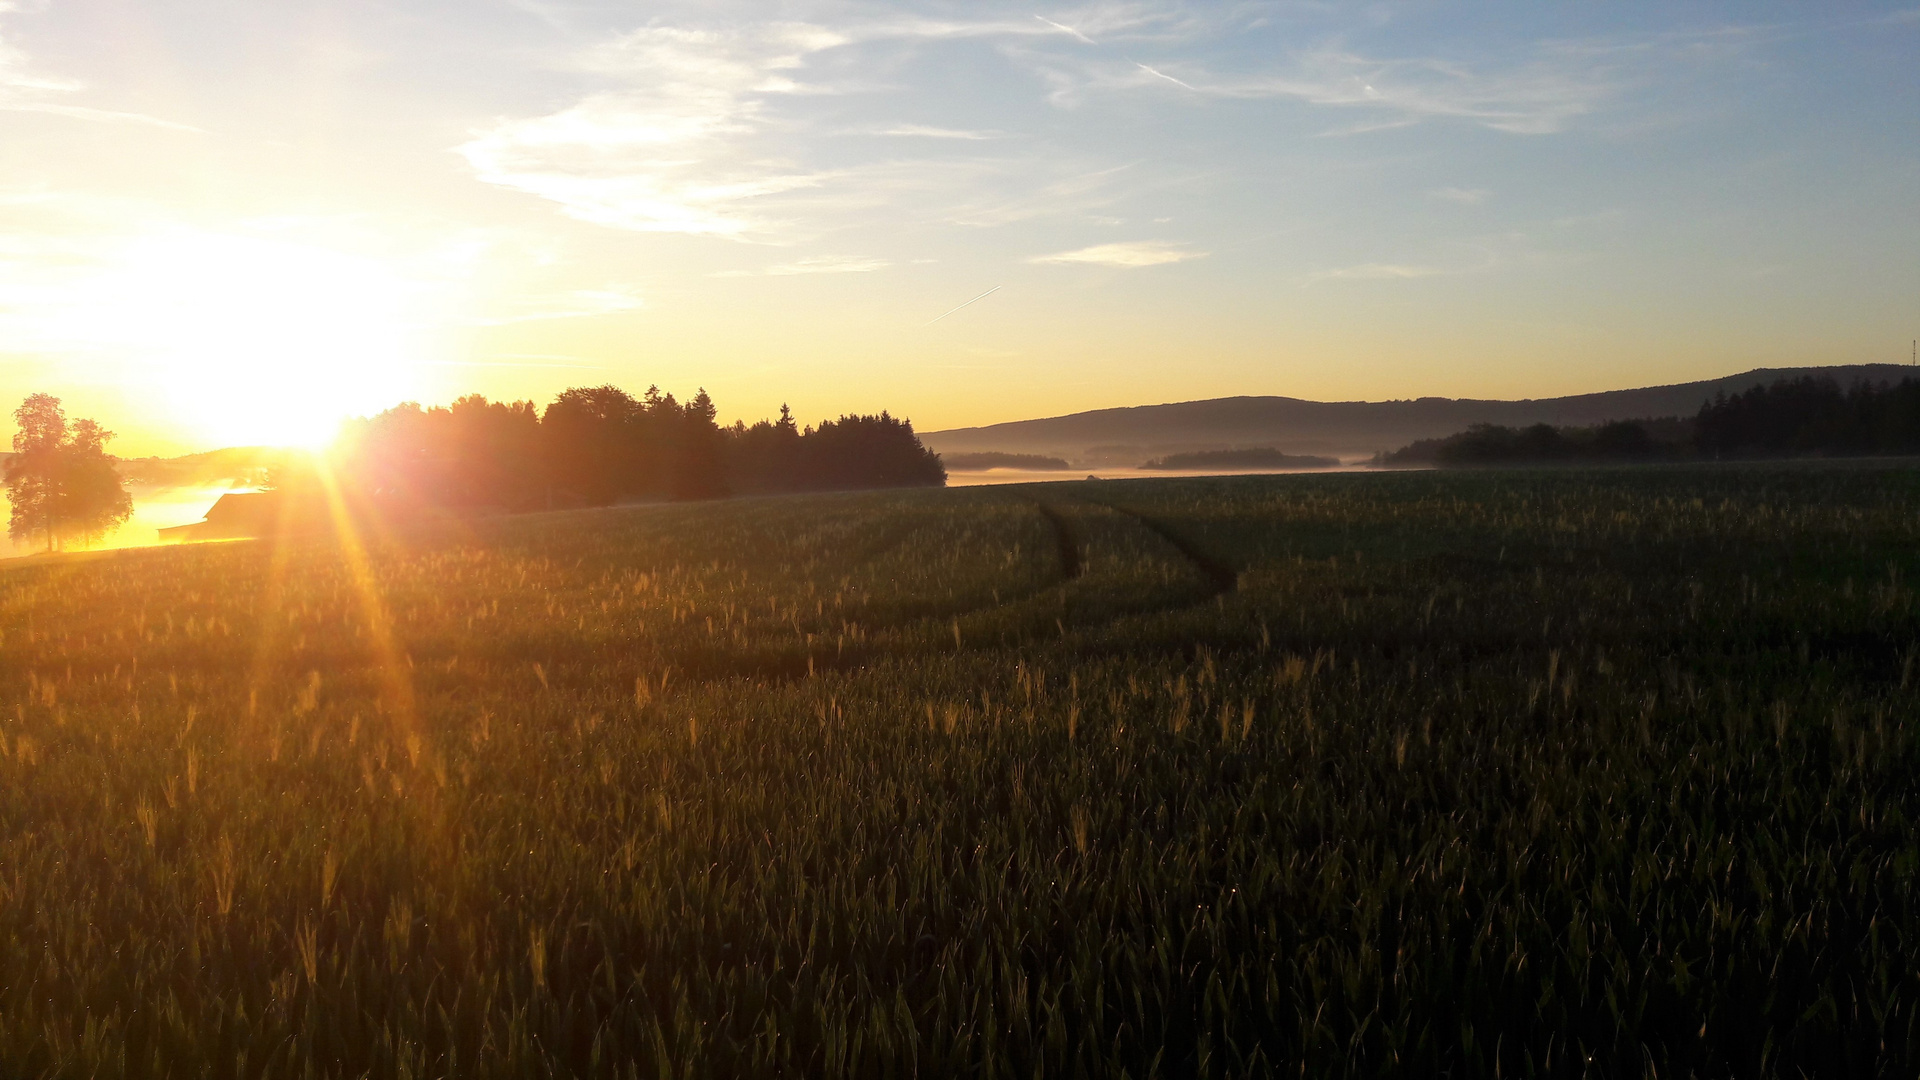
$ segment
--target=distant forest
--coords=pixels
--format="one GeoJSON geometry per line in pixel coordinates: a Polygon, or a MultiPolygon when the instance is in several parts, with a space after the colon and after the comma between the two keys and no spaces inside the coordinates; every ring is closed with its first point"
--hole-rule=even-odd
{"type": "Polygon", "coordinates": [[[1909,377],[1896,384],[1858,382],[1845,390],[1832,378],[1804,377],[1777,382],[1730,396],[1720,396],[1703,406],[1695,420],[1694,445],[1708,456],[1749,456],[1913,454],[1920,451],[1920,381],[1909,377]]]}
{"type": "Polygon", "coordinates": [[[1664,460],[1690,456],[1691,422],[1677,419],[1618,421],[1593,427],[1557,427],[1542,423],[1520,429],[1483,423],[1446,438],[1419,440],[1399,450],[1376,457],[1375,465],[1471,465],[1664,460]]]}
{"type": "Polygon", "coordinates": [[[1861,382],[1844,388],[1833,378],[1807,376],[1782,380],[1732,395],[1718,394],[1693,417],[1618,421],[1593,427],[1556,427],[1542,423],[1521,429],[1483,424],[1445,438],[1421,440],[1375,459],[1376,465],[1462,465],[1920,454],[1920,380],[1906,378],[1896,384],[1861,382]]]}
{"type": "Polygon", "coordinates": [[[714,404],[704,390],[684,404],[652,387],[639,399],[610,385],[566,390],[542,411],[529,401],[492,402],[479,395],[464,396],[448,407],[423,408],[412,402],[348,424],[335,448],[335,472],[367,495],[450,506],[494,506],[509,509],[608,504],[629,499],[704,499],[736,494],[943,485],[946,473],[938,457],[921,444],[908,421],[888,415],[850,415],[801,428],[784,405],[778,419],[718,426],[714,404]]]}
{"type": "Polygon", "coordinates": [[[1040,471],[1060,471],[1069,470],[1073,467],[1067,460],[1054,456],[989,451],[974,453],[944,454],[941,459],[947,468],[957,471],[983,471],[993,469],[1006,469],[1040,471]]]}
{"type": "Polygon", "coordinates": [[[1198,451],[1173,454],[1143,463],[1141,468],[1151,470],[1244,469],[1276,468],[1285,469],[1311,469],[1339,467],[1340,463],[1337,458],[1309,455],[1291,455],[1271,447],[1198,451]]]}

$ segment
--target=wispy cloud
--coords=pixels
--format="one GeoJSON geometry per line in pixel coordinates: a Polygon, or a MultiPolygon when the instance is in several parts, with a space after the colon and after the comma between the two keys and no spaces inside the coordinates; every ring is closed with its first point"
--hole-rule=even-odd
{"type": "Polygon", "coordinates": [[[47,114],[83,120],[108,123],[128,123],[199,134],[203,129],[190,125],[138,113],[101,109],[48,102],[30,102],[0,102],[0,111],[47,114]]]}
{"type": "Polygon", "coordinates": [[[1062,162],[1069,171],[1059,178],[1026,184],[1013,191],[995,189],[968,196],[947,211],[943,217],[952,224],[984,228],[1001,226],[1047,217],[1075,216],[1084,217],[1119,201],[1129,189],[1124,183],[1135,168],[1132,163],[1095,169],[1073,168],[1074,162],[1062,162]]]}
{"type": "Polygon", "coordinates": [[[829,173],[755,155],[743,140],[766,125],[765,99],[802,90],[793,77],[808,55],[841,44],[845,39],[821,27],[784,23],[724,33],[648,26],[591,50],[581,61],[586,71],[612,79],[623,88],[591,95],[570,108],[539,118],[502,122],[458,148],[483,181],[546,198],[581,220],[625,229],[739,237],[769,226],[753,205],[767,197],[819,185],[829,173]]]}
{"type": "MultiPolygon", "coordinates": [[[[72,103],[67,97],[84,90],[84,84],[71,80],[52,78],[31,72],[27,55],[0,38],[0,112],[37,113],[95,122],[139,124],[186,132],[200,131],[193,126],[135,112],[99,108],[72,103]]],[[[18,5],[0,2],[0,17],[16,11],[18,5]]]]}
{"type": "MultiPolygon", "coordinates": [[[[1552,135],[1615,103],[1649,70],[1695,51],[1743,47],[1746,37],[1733,31],[1682,37],[1536,42],[1488,56],[1381,55],[1332,36],[1250,62],[1215,46],[1244,30],[1250,8],[1211,11],[1166,0],[1137,0],[1068,11],[931,18],[871,4],[838,7],[831,23],[775,21],[674,25],[658,21],[585,48],[571,64],[594,88],[553,113],[500,119],[457,148],[481,181],[545,199],[575,219],[614,228],[790,244],[874,219],[878,208],[897,205],[918,220],[987,226],[1046,215],[1083,217],[1144,184],[1145,171],[1120,185],[1111,171],[1127,168],[1070,140],[1010,139],[994,123],[850,122],[877,103],[928,89],[917,73],[933,68],[930,51],[978,42],[1023,76],[1036,98],[1070,109],[1098,96],[1165,93],[1199,104],[1228,100],[1291,102],[1352,120],[1323,134],[1342,137],[1449,120],[1522,136],[1552,135]],[[909,140],[899,146],[818,138],[832,133],[909,140]],[[1076,176],[1110,177],[1074,192],[1076,176]]],[[[951,101],[974,111],[1006,104],[961,94],[951,101]]]]}
{"type": "Polygon", "coordinates": [[[893,264],[886,259],[834,256],[807,257],[788,263],[769,266],[759,270],[733,270],[717,272],[708,276],[719,277],[788,276],[818,274],[869,273],[884,269],[893,264]]]}
{"type": "Polygon", "coordinates": [[[1309,281],[1332,280],[1403,280],[1436,276],[1446,272],[1440,268],[1423,265],[1369,263],[1315,272],[1307,276],[1309,281]]]}
{"type": "Polygon", "coordinates": [[[915,124],[899,124],[889,126],[858,131],[852,133],[880,136],[975,141],[985,141],[1003,137],[1001,132],[954,129],[915,124]]]}
{"type": "Polygon", "coordinates": [[[1349,129],[1347,133],[1434,119],[1456,119],[1515,134],[1540,135],[1562,131],[1574,118],[1596,110],[1618,89],[1616,83],[1594,64],[1579,65],[1538,58],[1502,69],[1432,58],[1378,58],[1341,48],[1326,48],[1299,54],[1272,71],[1222,74],[1197,61],[1168,61],[1150,65],[1136,60],[1087,62],[1077,74],[1061,76],[1055,97],[1069,100],[1093,91],[1172,86],[1207,99],[1290,99],[1318,106],[1376,111],[1389,117],[1386,123],[1349,129]]]}
{"type": "Polygon", "coordinates": [[[1176,263],[1206,257],[1207,252],[1195,251],[1183,245],[1154,241],[1136,241],[1104,244],[1056,254],[1034,257],[1028,261],[1038,264],[1085,264],[1127,269],[1134,269],[1176,263]]]}
{"type": "Polygon", "coordinates": [[[770,267],[765,272],[770,275],[777,276],[830,273],[868,273],[883,269],[892,264],[887,259],[851,258],[824,256],[798,260],[791,263],[770,267]]]}
{"type": "MultiPolygon", "coordinates": [[[[1172,40],[1190,32],[1191,18],[1164,4],[1099,5],[1064,23],[1044,18],[935,19],[887,14],[850,17],[841,25],[783,22],[752,23],[716,29],[654,24],[619,35],[579,54],[575,67],[602,87],[547,116],[501,119],[456,148],[482,181],[546,199],[576,219],[616,228],[786,243],[819,229],[819,212],[884,201],[911,190],[923,206],[932,188],[962,206],[980,200],[980,189],[965,182],[969,163],[944,160],[812,163],[821,153],[807,105],[888,90],[902,56],[944,42],[1107,38],[1132,43],[1172,40]]],[[[894,122],[842,131],[964,145],[1002,138],[1001,131],[894,122]]],[[[975,164],[973,174],[1007,170],[1004,162],[975,164]]],[[[1029,157],[1043,160],[1048,151],[1030,148],[1029,157]]]]}

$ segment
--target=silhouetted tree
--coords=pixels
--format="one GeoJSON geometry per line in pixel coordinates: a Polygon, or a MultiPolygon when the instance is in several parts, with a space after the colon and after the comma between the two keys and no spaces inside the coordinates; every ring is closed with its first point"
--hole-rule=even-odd
{"type": "Polygon", "coordinates": [[[127,520],[133,504],[104,446],[114,435],[89,418],[68,422],[58,398],[45,394],[33,394],[14,413],[17,429],[12,441],[14,455],[7,464],[6,478],[11,506],[9,535],[17,541],[43,535],[49,552],[66,539],[95,539],[127,520]]]}
{"type": "Polygon", "coordinates": [[[684,411],[672,393],[663,393],[656,385],[650,385],[641,401],[641,410],[635,419],[633,454],[629,467],[631,473],[626,489],[629,494],[655,498],[671,497],[678,488],[677,476],[683,454],[682,445],[685,436],[684,411]]]}
{"type": "Polygon", "coordinates": [[[1613,421],[1595,428],[1558,428],[1542,423],[1521,429],[1489,424],[1476,424],[1465,431],[1440,439],[1419,440],[1399,450],[1377,456],[1376,464],[1495,465],[1644,460],[1649,458],[1677,456],[1685,422],[1673,419],[1642,421],[1613,421]],[[1656,441],[1648,425],[1662,429],[1665,441],[1656,441]]]}
{"type": "Polygon", "coordinates": [[[1440,442],[1433,459],[1443,464],[1482,464],[1555,461],[1571,456],[1566,439],[1551,425],[1539,424],[1520,430],[1492,424],[1478,424],[1461,433],[1440,442]]]}
{"type": "Polygon", "coordinates": [[[480,395],[467,395],[447,407],[424,408],[411,401],[346,426],[333,452],[338,473],[357,491],[380,497],[446,506],[526,508],[541,502],[542,487],[540,419],[531,402],[493,403],[480,395]]]}
{"type": "Polygon", "coordinates": [[[512,509],[528,508],[540,503],[544,479],[540,467],[541,422],[532,401],[492,402],[477,394],[456,399],[448,411],[446,425],[449,430],[452,452],[447,482],[458,502],[468,505],[497,505],[512,509]]]}
{"type": "Polygon", "coordinates": [[[1844,409],[1845,396],[1837,383],[1830,378],[1809,376],[1758,387],[1730,396],[1720,395],[1703,406],[1696,420],[1696,444],[1705,452],[1732,455],[1780,455],[1811,450],[1821,441],[1815,433],[1833,427],[1838,414],[1844,409]]]}
{"type": "Polygon", "coordinates": [[[723,457],[725,448],[722,433],[716,423],[717,410],[707,392],[702,387],[682,411],[672,488],[675,498],[688,499],[711,498],[728,494],[723,457]]]}
{"type": "Polygon", "coordinates": [[[944,485],[947,476],[937,454],[925,448],[914,433],[910,421],[897,420],[884,411],[878,415],[846,415],[801,434],[799,487],[814,489],[837,489],[944,485]]]}
{"type": "Polygon", "coordinates": [[[1654,452],[1654,445],[1645,426],[1639,423],[1630,421],[1614,421],[1601,426],[1594,434],[1593,448],[1598,456],[1629,459],[1643,458],[1654,452]]]}
{"type": "Polygon", "coordinates": [[[696,499],[746,492],[943,484],[946,476],[938,458],[921,444],[908,423],[886,415],[844,417],[801,431],[784,404],[777,420],[719,428],[715,403],[703,388],[685,405],[653,385],[639,399],[609,385],[565,390],[540,415],[528,401],[505,405],[471,394],[442,409],[407,403],[347,425],[335,454],[333,476],[358,499],[399,511],[421,505],[528,507],[552,503],[551,492],[573,504],[602,505],[633,497],[696,499]]]}
{"type": "MultiPolygon", "coordinates": [[[[589,505],[606,505],[627,494],[642,490],[641,477],[652,462],[652,413],[662,406],[656,390],[650,388],[648,400],[644,404],[613,385],[588,388],[571,388],[561,393],[546,409],[541,422],[545,463],[552,485],[589,505]]],[[[668,397],[664,406],[677,414],[677,408],[668,397]]]]}
{"type": "Polygon", "coordinates": [[[761,420],[750,427],[739,421],[728,431],[728,479],[733,490],[747,492],[773,492],[797,490],[801,468],[801,434],[788,406],[783,403],[778,420],[772,421],[761,420]]]}
{"type": "Polygon", "coordinates": [[[1782,456],[1806,454],[1920,453],[1920,382],[1909,378],[1895,385],[1862,382],[1843,389],[1833,378],[1804,376],[1750,389],[1734,395],[1719,395],[1703,405],[1695,421],[1695,443],[1702,452],[1718,456],[1782,456]]]}

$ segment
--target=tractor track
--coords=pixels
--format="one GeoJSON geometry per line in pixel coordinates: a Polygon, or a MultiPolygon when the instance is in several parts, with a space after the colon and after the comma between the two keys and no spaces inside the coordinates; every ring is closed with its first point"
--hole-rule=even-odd
{"type": "Polygon", "coordinates": [[[1234,592],[1239,588],[1239,571],[1216,560],[1164,522],[1134,510],[1104,502],[1086,500],[1089,505],[1096,505],[1131,518],[1165,541],[1197,568],[1212,588],[1205,599],[1234,592]]]}
{"type": "Polygon", "coordinates": [[[1050,523],[1056,539],[1062,576],[1065,581],[1077,580],[1084,570],[1080,539],[1070,523],[1051,505],[1036,500],[1035,504],[1040,514],[1050,523]]]}

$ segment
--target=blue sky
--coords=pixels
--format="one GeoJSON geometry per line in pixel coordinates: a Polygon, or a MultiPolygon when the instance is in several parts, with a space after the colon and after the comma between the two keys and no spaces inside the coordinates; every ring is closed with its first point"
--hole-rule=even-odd
{"type": "Polygon", "coordinates": [[[712,390],[726,416],[758,417],[790,400],[803,418],[887,407],[929,428],[1244,392],[1331,398],[1549,395],[1714,376],[1755,366],[1905,360],[1920,308],[1920,7],[1869,5],[552,3],[11,2],[0,7],[0,395],[49,389],[123,433],[125,453],[266,440],[409,397],[441,402],[468,390],[540,398],[581,382],[712,390]]]}

